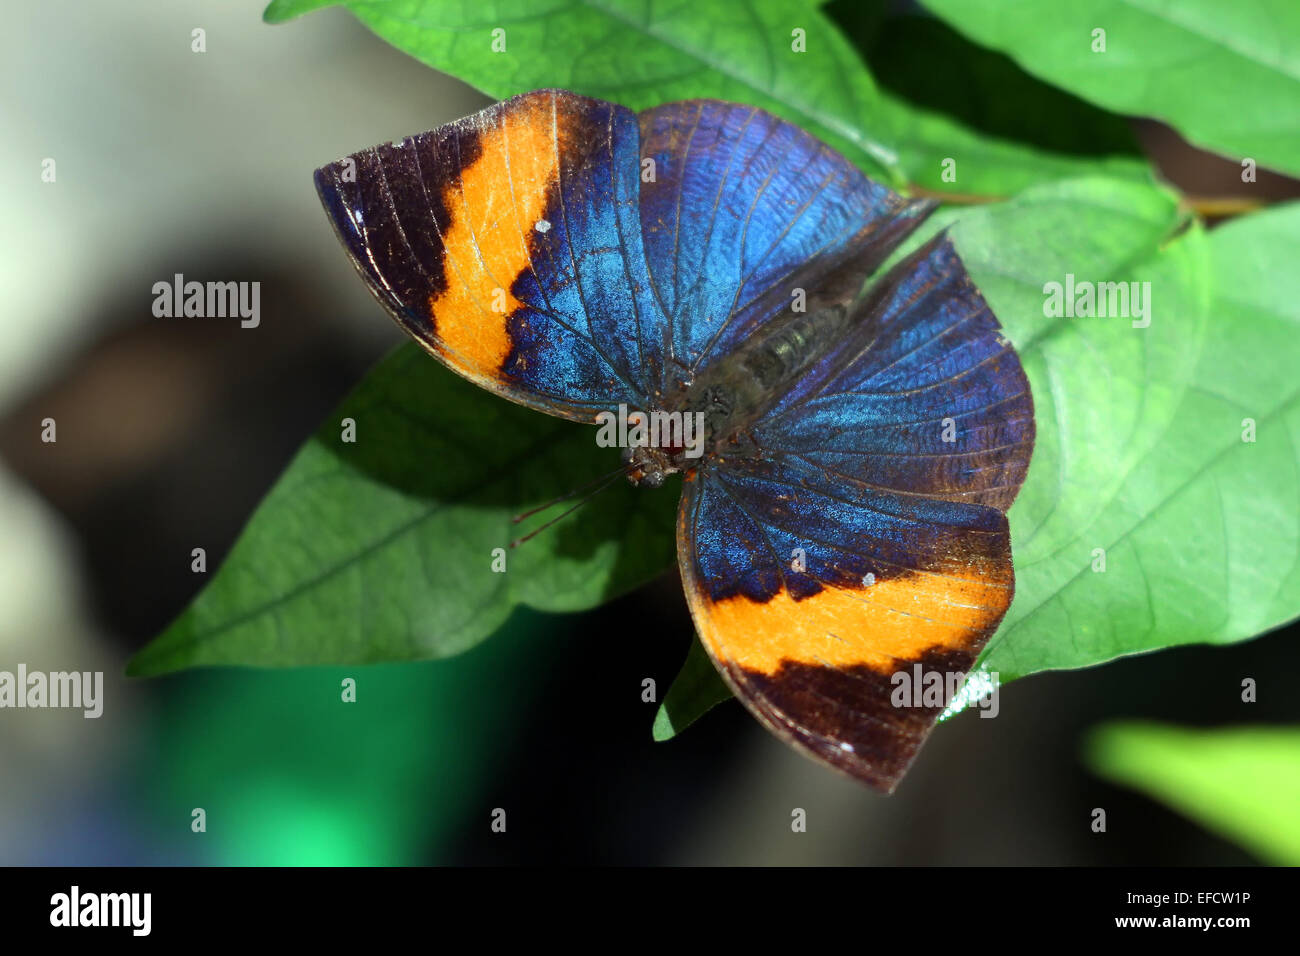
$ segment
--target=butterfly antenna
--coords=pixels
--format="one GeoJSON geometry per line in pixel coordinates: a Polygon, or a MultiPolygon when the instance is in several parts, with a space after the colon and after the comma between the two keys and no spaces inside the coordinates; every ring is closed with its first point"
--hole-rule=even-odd
{"type": "MultiPolygon", "coordinates": [[[[557,523],[583,506],[612,485],[625,469],[620,469],[611,474],[595,480],[602,483],[592,491],[563,512],[522,537],[516,539],[511,542],[511,549],[516,547],[557,523]]],[[[513,519],[517,523],[529,514],[534,514],[572,496],[583,489],[579,488],[554,500],[546,505],[513,519]]],[[[591,487],[590,483],[584,487],[591,487]]]]}
{"type": "Polygon", "coordinates": [[[594,486],[608,481],[617,476],[625,474],[633,468],[633,463],[630,462],[610,472],[602,475],[564,494],[558,496],[545,503],[518,515],[512,519],[512,523],[518,524],[527,518],[547,510],[564,501],[569,499],[594,486]]]}

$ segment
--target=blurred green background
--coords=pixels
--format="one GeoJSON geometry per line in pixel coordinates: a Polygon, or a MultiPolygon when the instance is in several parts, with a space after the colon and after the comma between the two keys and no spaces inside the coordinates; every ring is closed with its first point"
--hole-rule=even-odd
{"type": "MultiPolygon", "coordinates": [[[[325,414],[399,337],[339,250],[311,187],[311,169],[355,149],[433,127],[484,106],[485,98],[387,47],[342,11],[330,9],[276,29],[261,23],[261,0],[90,3],[56,2],[11,4],[1,45],[0,164],[6,210],[0,259],[0,668],[104,670],[105,715],[94,721],[66,711],[0,711],[0,864],[826,863],[1235,864],[1260,859],[1145,796],[1093,775],[1080,759],[1084,731],[1109,718],[1140,718],[1208,728],[1298,722],[1292,676],[1300,671],[1295,628],[1233,648],[1182,648],[1082,672],[1039,675],[1006,688],[996,721],[966,713],[939,729],[895,797],[884,799],[799,758],[729,702],[672,743],[650,741],[655,706],[639,699],[644,677],[666,689],[688,647],[692,628],[675,576],[591,613],[562,617],[520,613],[492,640],[450,662],[260,673],[225,668],[142,682],[121,678],[122,664],[182,609],[203,582],[189,570],[191,548],[205,546],[213,569],[264,491],[325,414]],[[153,319],[151,286],[174,275],[262,282],[262,326],[248,331],[229,321],[153,319]],[[1244,676],[1259,681],[1259,703],[1242,704],[1237,687],[1244,676]],[[59,421],[58,444],[38,441],[43,417],[59,421]],[[790,832],[791,808],[808,810],[808,833],[790,832]],[[1092,808],[1108,809],[1108,833],[1090,832],[1092,808]],[[356,704],[339,700],[345,676],[358,682],[356,704]],[[207,53],[190,52],[194,27],[206,29],[207,53]],[[44,157],[57,160],[57,182],[40,181],[44,157]],[[190,831],[193,808],[206,809],[207,832],[190,831]],[[496,807],[507,810],[507,833],[489,829],[496,807]]],[[[1171,170],[1198,165],[1179,144],[1144,126],[1141,139],[1171,170]]]]}

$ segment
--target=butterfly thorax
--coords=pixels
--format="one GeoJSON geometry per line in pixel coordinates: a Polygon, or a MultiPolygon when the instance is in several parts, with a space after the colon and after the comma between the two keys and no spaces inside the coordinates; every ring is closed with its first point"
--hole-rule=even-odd
{"type": "Polygon", "coordinates": [[[702,426],[703,440],[695,453],[683,445],[642,445],[624,450],[624,460],[629,463],[628,477],[632,484],[658,487],[669,474],[690,471],[716,459],[760,456],[763,452],[750,433],[753,425],[840,342],[853,317],[849,307],[841,303],[813,312],[785,312],[766,323],[736,349],[679,380],[662,410],[696,417],[702,426]]]}

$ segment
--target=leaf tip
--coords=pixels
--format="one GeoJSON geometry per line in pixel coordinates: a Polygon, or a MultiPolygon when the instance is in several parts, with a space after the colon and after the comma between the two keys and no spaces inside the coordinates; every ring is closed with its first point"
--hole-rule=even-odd
{"type": "Polygon", "coordinates": [[[335,3],[338,0],[270,0],[263,12],[262,16],[263,22],[273,25],[285,22],[312,10],[335,3]]]}
{"type": "Polygon", "coordinates": [[[665,705],[661,704],[656,714],[652,728],[652,736],[655,742],[665,742],[676,736],[677,730],[673,725],[671,718],[665,705]]]}

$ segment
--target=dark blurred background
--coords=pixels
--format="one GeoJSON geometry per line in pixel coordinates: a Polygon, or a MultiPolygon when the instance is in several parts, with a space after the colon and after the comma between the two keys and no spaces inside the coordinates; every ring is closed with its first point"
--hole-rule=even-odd
{"type": "MultiPolygon", "coordinates": [[[[484,97],[389,48],[337,9],[274,28],[260,23],[261,1],[91,4],[59,2],[12,4],[0,46],[0,148],[6,209],[0,254],[0,668],[104,670],[104,717],[55,710],[0,713],[0,864],[155,864],[649,863],[654,864],[1228,864],[1253,862],[1245,853],[1141,796],[1102,783],[1079,763],[1083,731],[1108,718],[1148,717],[1201,727],[1300,719],[1288,677],[1300,672],[1295,628],[1232,648],[1183,648],[1079,672],[1039,675],[1004,688],[998,720],[964,714],[940,728],[895,796],[884,799],[793,754],[730,701],[670,744],[650,741],[654,706],[639,699],[645,676],[667,689],[693,633],[676,574],[592,613],[560,617],[521,612],[491,640],[456,660],[357,669],[209,670],[138,682],[121,677],[123,662],[180,612],[206,579],[189,571],[190,548],[205,546],[212,569],[301,442],[399,335],[356,277],[328,227],[311,185],[311,169],[356,149],[436,126],[485,105],[484,97]],[[235,320],[153,319],[151,285],[176,274],[262,282],[261,327],[243,330],[235,320]],[[340,677],[360,677],[357,705],[338,705],[340,677]],[[1241,677],[1259,680],[1260,703],[1239,703],[1241,677]],[[1091,808],[1108,809],[1108,833],[1089,831],[1091,808]],[[58,420],[58,444],[39,441],[42,418],[58,420]],[[207,833],[190,832],[191,808],[206,808],[207,833]],[[494,807],[507,809],[507,834],[489,830],[494,807]],[[791,833],[792,808],[807,810],[808,832],[791,833]],[[207,53],[190,52],[192,28],[206,29],[207,53]],[[43,158],[57,160],[57,182],[40,181],[43,158]]],[[[1141,142],[1186,189],[1224,193],[1238,168],[1192,151],[1160,126],[1141,124],[1141,142]]],[[[1296,195],[1294,182],[1276,181],[1274,195],[1296,195]]]]}

